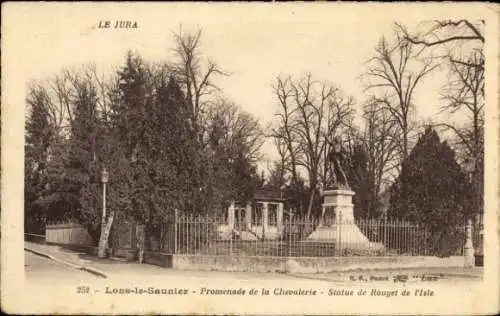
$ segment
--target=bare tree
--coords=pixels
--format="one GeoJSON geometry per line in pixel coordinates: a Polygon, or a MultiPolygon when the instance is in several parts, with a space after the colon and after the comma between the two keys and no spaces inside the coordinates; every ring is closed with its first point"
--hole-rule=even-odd
{"type": "MultiPolygon", "coordinates": [[[[466,65],[457,63],[450,63],[450,74],[447,83],[443,88],[442,96],[446,103],[443,109],[454,113],[458,111],[465,111],[471,123],[471,131],[465,133],[458,128],[451,124],[443,123],[443,125],[453,130],[466,147],[467,151],[471,157],[478,158],[482,151],[483,132],[484,120],[484,69],[480,67],[470,67],[466,65]],[[466,135],[471,134],[472,138],[466,135]]],[[[485,61],[481,61],[483,56],[479,54],[473,54],[468,60],[472,63],[478,64],[485,61]]]]}
{"type": "Polygon", "coordinates": [[[100,116],[104,122],[108,122],[111,109],[110,106],[113,101],[113,93],[117,90],[119,83],[119,79],[117,75],[117,70],[113,71],[110,75],[106,76],[99,72],[95,64],[90,64],[83,68],[84,77],[88,84],[92,84],[95,88],[96,92],[98,109],[100,116]]]}
{"type": "Polygon", "coordinates": [[[467,60],[467,64],[450,62],[450,77],[447,83],[443,89],[443,99],[447,102],[443,109],[453,113],[459,111],[464,112],[468,118],[467,126],[461,127],[444,122],[437,125],[443,126],[453,131],[458,139],[458,145],[463,158],[462,164],[465,168],[470,170],[472,186],[475,190],[474,194],[475,198],[475,212],[479,213],[482,208],[484,156],[484,67],[471,67],[470,64],[479,64],[484,63],[482,54],[476,53],[467,60]]]}
{"type": "Polygon", "coordinates": [[[484,58],[475,60],[467,60],[463,55],[464,50],[472,50],[478,52],[482,52],[482,47],[485,41],[484,34],[484,20],[471,21],[464,19],[459,20],[439,20],[424,22],[420,27],[425,30],[411,35],[403,24],[397,24],[398,28],[401,30],[405,40],[417,46],[420,46],[422,51],[429,48],[437,49],[442,48],[444,49],[442,57],[447,59],[453,63],[468,67],[484,69],[484,58]]]}
{"type": "Polygon", "coordinates": [[[472,168],[471,175],[471,180],[475,193],[476,211],[482,210],[484,144],[484,66],[485,62],[483,49],[485,40],[484,33],[484,20],[475,21],[462,19],[456,20],[428,21],[419,27],[425,31],[410,34],[403,25],[398,25],[406,40],[421,47],[421,51],[442,52],[437,57],[444,59],[449,66],[449,77],[442,91],[442,97],[446,103],[442,109],[452,113],[464,110],[470,121],[463,127],[458,126],[444,122],[436,125],[445,127],[454,132],[458,140],[459,148],[462,148],[463,164],[464,168],[472,168]]]}
{"type": "Polygon", "coordinates": [[[208,132],[206,152],[208,159],[203,166],[202,175],[206,174],[206,178],[203,184],[209,194],[200,197],[206,200],[205,206],[209,208],[218,209],[230,199],[243,203],[249,199],[253,192],[256,176],[255,167],[260,158],[260,148],[263,143],[263,137],[258,120],[248,113],[243,111],[236,105],[224,99],[219,99],[215,104],[207,107],[208,132]]]}
{"type": "Polygon", "coordinates": [[[263,143],[263,135],[258,120],[250,114],[241,110],[237,105],[219,97],[216,103],[207,109],[208,116],[213,128],[217,129],[219,137],[218,144],[224,147],[229,155],[244,154],[252,163],[256,163],[260,158],[260,149],[263,143]]]}
{"type": "Polygon", "coordinates": [[[297,110],[292,104],[291,98],[292,94],[290,87],[291,77],[284,78],[278,77],[276,85],[273,88],[276,95],[279,101],[281,108],[275,115],[278,117],[278,128],[274,129],[271,135],[277,139],[276,143],[285,146],[290,160],[290,170],[292,177],[292,183],[294,184],[298,181],[297,162],[297,157],[298,153],[296,149],[295,140],[292,136],[293,130],[295,123],[293,120],[294,114],[297,110]]]}
{"type": "Polygon", "coordinates": [[[45,91],[48,101],[48,108],[53,125],[57,127],[58,131],[64,133],[73,123],[73,115],[72,102],[79,92],[81,87],[86,86],[92,89],[95,94],[101,116],[105,119],[109,109],[111,86],[114,81],[98,72],[97,67],[93,64],[88,64],[78,68],[64,69],[59,73],[48,79],[42,82],[32,84],[45,91]]]}
{"type": "Polygon", "coordinates": [[[289,153],[288,155],[286,140],[281,137],[273,137],[273,142],[280,158],[271,162],[271,165],[268,165],[269,179],[268,183],[273,186],[281,188],[287,181],[287,175],[290,171],[290,164],[289,153]]]}
{"type": "Polygon", "coordinates": [[[364,128],[362,132],[361,142],[367,155],[367,166],[370,197],[368,204],[367,216],[377,214],[380,198],[383,191],[391,181],[391,177],[396,177],[399,172],[398,145],[397,136],[397,124],[388,110],[383,108],[379,109],[377,103],[367,103],[364,108],[364,128]]]}
{"type": "Polygon", "coordinates": [[[192,33],[185,33],[181,28],[178,32],[173,34],[175,45],[173,51],[176,62],[169,65],[170,72],[174,74],[179,82],[184,88],[187,100],[191,108],[193,119],[194,126],[197,126],[200,114],[204,111],[204,107],[211,102],[210,97],[220,90],[213,81],[213,77],[219,75],[227,76],[229,74],[221,70],[221,69],[216,63],[209,59],[204,62],[200,50],[202,31],[198,30],[192,33]]]}
{"type": "Polygon", "coordinates": [[[408,156],[409,150],[409,139],[412,128],[412,116],[415,110],[415,105],[413,101],[415,91],[418,85],[427,74],[434,70],[437,66],[431,64],[430,60],[426,61],[422,61],[417,58],[413,44],[405,40],[400,32],[395,32],[395,44],[391,46],[385,38],[382,38],[375,50],[375,55],[368,62],[368,69],[365,76],[368,80],[365,90],[371,93],[373,102],[377,104],[379,108],[389,112],[393,120],[397,125],[400,130],[399,141],[399,149],[403,160],[408,156]]]}
{"type": "Polygon", "coordinates": [[[423,50],[442,50],[441,57],[446,59],[449,63],[449,76],[447,82],[443,88],[442,97],[446,102],[444,109],[453,113],[464,109],[470,116],[470,131],[447,123],[438,124],[453,130],[471,156],[477,162],[481,160],[479,157],[483,150],[481,145],[483,136],[482,131],[484,120],[484,57],[483,48],[485,40],[484,35],[484,20],[472,21],[463,19],[457,20],[429,21],[420,26],[425,30],[411,35],[403,25],[398,24],[399,29],[403,32],[405,39],[414,44],[421,46],[423,50]]]}
{"type": "Polygon", "coordinates": [[[280,111],[276,114],[279,118],[278,127],[274,129],[273,136],[280,139],[286,146],[290,160],[292,175],[292,182],[297,181],[299,169],[306,173],[309,184],[309,200],[305,214],[308,219],[311,215],[314,200],[318,185],[321,181],[324,161],[324,154],[328,144],[327,140],[337,133],[350,122],[353,114],[353,98],[346,97],[336,88],[331,83],[314,81],[312,75],[308,74],[296,81],[290,76],[277,78],[277,83],[274,87],[280,106],[280,111]]]}
{"type": "Polygon", "coordinates": [[[48,86],[50,86],[50,89],[54,96],[53,100],[56,100],[52,103],[54,104],[52,112],[54,117],[58,117],[56,118],[58,125],[61,129],[67,128],[65,127],[70,126],[73,120],[71,104],[72,91],[70,85],[68,78],[69,70],[63,70],[60,74],[56,75],[49,81],[48,86]]]}

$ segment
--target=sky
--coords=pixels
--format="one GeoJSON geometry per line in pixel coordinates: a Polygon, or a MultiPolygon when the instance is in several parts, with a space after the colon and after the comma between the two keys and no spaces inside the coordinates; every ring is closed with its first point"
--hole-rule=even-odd
{"type": "MultiPolygon", "coordinates": [[[[135,51],[148,61],[167,61],[172,55],[172,32],[178,31],[180,27],[187,31],[200,28],[203,32],[200,49],[204,56],[218,63],[231,76],[217,78],[215,82],[221,88],[225,95],[243,109],[255,115],[263,126],[272,121],[273,115],[279,108],[271,87],[279,74],[298,77],[309,71],[316,79],[330,81],[347,95],[353,96],[357,103],[358,114],[360,105],[366,97],[359,77],[366,69],[365,63],[372,55],[381,35],[391,38],[394,27],[393,15],[375,15],[369,10],[362,10],[355,14],[346,14],[341,10],[299,10],[295,7],[280,6],[280,10],[271,11],[262,6],[218,6],[161,6],[157,9],[145,5],[141,6],[121,7],[119,11],[106,10],[107,6],[87,6],[85,10],[71,10],[62,6],[56,11],[50,6],[22,17],[28,19],[41,19],[37,27],[16,30],[20,39],[17,43],[26,53],[16,68],[26,80],[46,78],[58,73],[63,67],[72,67],[95,62],[99,71],[106,72],[123,64],[127,49],[135,51]],[[110,20],[113,26],[116,20],[137,21],[138,29],[100,29],[96,27],[101,20],[110,20]]],[[[436,118],[440,107],[439,90],[445,79],[444,72],[435,72],[423,81],[414,95],[419,119],[436,118]]],[[[266,141],[262,149],[266,159],[276,158],[277,154],[271,143],[266,141]]],[[[405,23],[411,28],[416,26],[422,19],[405,19],[405,23]]]]}

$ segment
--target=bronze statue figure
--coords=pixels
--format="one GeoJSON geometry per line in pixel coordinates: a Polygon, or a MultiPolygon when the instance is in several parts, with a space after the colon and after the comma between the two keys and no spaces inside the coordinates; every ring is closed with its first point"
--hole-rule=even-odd
{"type": "Polygon", "coordinates": [[[345,153],[342,146],[342,143],[339,137],[335,137],[332,142],[327,141],[330,146],[330,150],[327,156],[326,167],[327,165],[326,182],[326,189],[336,189],[343,188],[348,189],[349,187],[348,181],[344,171],[342,167],[342,164],[345,159],[345,153]]]}

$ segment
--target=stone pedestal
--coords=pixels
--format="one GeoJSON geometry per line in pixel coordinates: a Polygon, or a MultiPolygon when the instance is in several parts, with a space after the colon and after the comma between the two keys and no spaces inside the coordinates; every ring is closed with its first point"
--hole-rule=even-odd
{"type": "Polygon", "coordinates": [[[354,192],[347,189],[336,189],[332,190],[324,190],[324,201],[322,207],[322,216],[321,221],[317,228],[308,236],[307,241],[333,243],[339,249],[374,249],[379,248],[379,244],[372,244],[355,223],[353,213],[352,197],[354,196],[354,192]]]}

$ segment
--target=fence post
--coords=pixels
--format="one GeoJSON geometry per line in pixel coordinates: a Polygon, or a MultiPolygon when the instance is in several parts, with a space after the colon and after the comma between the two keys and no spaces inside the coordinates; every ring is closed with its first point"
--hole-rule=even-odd
{"type": "Polygon", "coordinates": [[[384,214],[384,231],[383,229],[384,235],[384,254],[387,255],[387,249],[388,245],[387,241],[388,227],[387,214],[384,214]]]}
{"type": "Polygon", "coordinates": [[[402,243],[402,253],[405,254],[406,254],[407,250],[407,237],[408,237],[407,233],[408,225],[408,221],[406,220],[404,220],[403,225],[402,243]]]}
{"type": "MultiPolygon", "coordinates": [[[[209,251],[209,252],[211,251],[212,243],[210,233],[211,223],[209,223],[209,220],[208,213],[209,212],[205,213],[204,226],[205,227],[204,240],[206,244],[206,246],[205,246],[209,251]]],[[[218,227],[217,225],[216,227],[218,227]]]]}
{"type": "MultiPolygon", "coordinates": [[[[229,250],[229,254],[232,255],[233,251],[233,242],[234,226],[234,219],[231,227],[230,225],[230,232],[229,241],[230,245],[229,250]]],[[[234,206],[233,208],[233,213],[234,211],[234,206]]],[[[233,215],[234,217],[234,214],[233,215]]]]}
{"type": "Polygon", "coordinates": [[[287,255],[288,258],[292,257],[291,256],[291,248],[292,230],[292,218],[294,218],[290,216],[289,219],[288,240],[287,255]]]}
{"type": "Polygon", "coordinates": [[[342,224],[342,213],[339,207],[337,205],[336,209],[337,229],[337,233],[338,255],[341,256],[342,256],[341,248],[342,248],[341,236],[342,224]]]}
{"type": "Polygon", "coordinates": [[[178,244],[178,229],[177,224],[178,226],[178,209],[176,208],[174,212],[174,254],[177,254],[178,244]]]}
{"type": "Polygon", "coordinates": [[[186,252],[185,252],[187,255],[191,254],[189,252],[191,240],[191,228],[193,216],[193,214],[189,214],[188,218],[187,216],[186,234],[186,243],[185,241],[186,247],[186,252]]]}
{"type": "Polygon", "coordinates": [[[428,237],[427,230],[424,226],[423,230],[424,228],[424,256],[427,256],[428,250],[427,252],[428,244],[428,237]]]}
{"type": "Polygon", "coordinates": [[[465,267],[470,268],[474,266],[474,250],[472,240],[472,223],[470,219],[467,221],[466,228],[466,240],[464,248],[465,267]]]}

